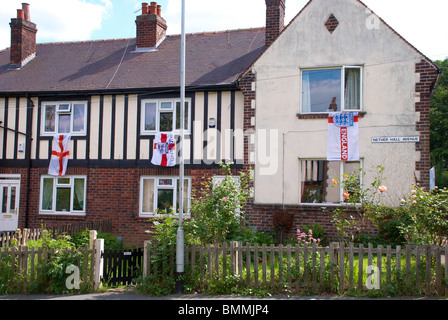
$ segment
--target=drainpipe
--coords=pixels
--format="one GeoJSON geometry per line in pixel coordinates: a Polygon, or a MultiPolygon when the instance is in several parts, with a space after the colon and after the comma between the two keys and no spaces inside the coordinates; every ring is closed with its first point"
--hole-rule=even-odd
{"type": "Polygon", "coordinates": [[[31,139],[32,125],[32,117],[34,106],[35,105],[27,93],[26,97],[27,101],[27,113],[26,144],[26,148],[27,170],[26,193],[25,214],[25,228],[28,228],[29,220],[29,199],[30,189],[31,157],[31,145],[32,137],[31,139]]]}

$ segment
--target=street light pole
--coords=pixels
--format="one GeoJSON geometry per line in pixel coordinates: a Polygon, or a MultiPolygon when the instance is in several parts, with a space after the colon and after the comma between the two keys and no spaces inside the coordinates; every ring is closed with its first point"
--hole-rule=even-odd
{"type": "Polygon", "coordinates": [[[180,102],[180,129],[179,168],[179,223],[177,232],[176,253],[176,293],[183,293],[183,288],[184,284],[183,280],[184,270],[184,241],[183,218],[184,190],[184,159],[183,155],[184,145],[185,109],[185,0],[182,0],[181,27],[181,61],[180,65],[181,69],[180,102]]]}

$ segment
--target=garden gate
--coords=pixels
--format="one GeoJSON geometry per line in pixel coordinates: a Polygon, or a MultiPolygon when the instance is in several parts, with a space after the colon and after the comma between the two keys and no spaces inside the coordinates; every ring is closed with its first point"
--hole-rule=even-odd
{"type": "Polygon", "coordinates": [[[123,250],[105,249],[103,253],[103,282],[109,285],[115,286],[120,284],[127,285],[133,283],[135,278],[141,275],[143,255],[143,251],[142,247],[137,249],[129,250],[123,250]]]}

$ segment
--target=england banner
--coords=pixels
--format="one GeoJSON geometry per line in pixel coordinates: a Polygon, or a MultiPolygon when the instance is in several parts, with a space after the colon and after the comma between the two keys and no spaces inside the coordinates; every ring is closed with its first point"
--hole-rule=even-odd
{"type": "Polygon", "coordinates": [[[52,143],[52,149],[49,167],[48,172],[49,175],[60,176],[64,176],[66,172],[68,162],[70,141],[71,136],[69,135],[58,134],[54,136],[52,143]]]}
{"type": "Polygon", "coordinates": [[[166,167],[171,167],[176,165],[175,144],[176,144],[173,133],[162,133],[158,132],[160,133],[156,133],[155,138],[152,158],[151,163],[155,165],[166,167]]]}
{"type": "Polygon", "coordinates": [[[327,154],[327,161],[354,161],[359,160],[359,138],[358,117],[358,113],[330,113],[328,120],[327,154]]]}

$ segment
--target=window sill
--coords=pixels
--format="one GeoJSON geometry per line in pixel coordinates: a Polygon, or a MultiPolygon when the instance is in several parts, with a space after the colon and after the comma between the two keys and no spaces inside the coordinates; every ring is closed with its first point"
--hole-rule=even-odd
{"type": "Polygon", "coordinates": [[[84,212],[77,213],[73,212],[41,212],[43,211],[39,212],[39,215],[54,216],[58,216],[67,217],[67,216],[74,217],[72,216],[78,217],[82,217],[86,216],[86,213],[84,212]]]}
{"type": "MultiPolygon", "coordinates": [[[[329,115],[329,113],[300,113],[296,115],[298,119],[328,119],[329,115]]],[[[364,111],[352,111],[354,112],[358,112],[358,117],[362,118],[365,116],[366,112],[364,111]]]]}

